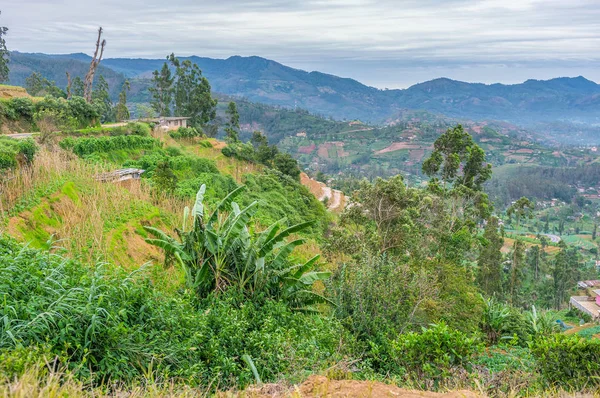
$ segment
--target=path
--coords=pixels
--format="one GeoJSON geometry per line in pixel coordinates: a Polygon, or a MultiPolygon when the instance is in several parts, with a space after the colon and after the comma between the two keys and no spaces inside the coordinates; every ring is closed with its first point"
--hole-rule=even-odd
{"type": "Polygon", "coordinates": [[[19,134],[14,134],[0,135],[0,137],[7,137],[15,139],[24,139],[31,138],[33,135],[33,133],[17,133],[19,134]]]}
{"type": "Polygon", "coordinates": [[[554,243],[558,243],[562,240],[561,239],[559,236],[551,234],[542,234],[542,235],[547,237],[550,238],[551,242],[554,243]]]}
{"type": "Polygon", "coordinates": [[[345,196],[341,191],[333,189],[322,183],[311,178],[305,173],[301,173],[301,181],[302,185],[306,186],[319,201],[323,201],[326,197],[328,200],[327,208],[332,211],[342,211],[346,203],[345,196]]]}

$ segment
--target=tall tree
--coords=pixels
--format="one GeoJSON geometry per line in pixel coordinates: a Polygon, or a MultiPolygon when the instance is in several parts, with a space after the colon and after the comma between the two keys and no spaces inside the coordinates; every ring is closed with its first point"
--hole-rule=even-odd
{"type": "Polygon", "coordinates": [[[520,240],[515,240],[511,257],[511,263],[509,279],[508,283],[509,287],[509,303],[513,305],[518,305],[520,289],[523,281],[523,265],[525,256],[524,243],[520,240]]]}
{"type": "Polygon", "coordinates": [[[66,98],[67,94],[57,86],[54,81],[50,81],[37,72],[33,72],[30,76],[26,78],[25,83],[25,87],[27,91],[30,95],[35,96],[42,97],[47,95],[59,98],[66,98]]]}
{"type": "Polygon", "coordinates": [[[196,127],[201,127],[215,119],[216,115],[216,107],[217,101],[211,97],[211,87],[209,81],[203,76],[201,71],[197,64],[193,63],[189,60],[180,61],[173,53],[168,58],[171,63],[175,68],[175,75],[176,79],[173,87],[174,101],[174,112],[176,116],[186,116],[191,118],[190,123],[196,127]]]}
{"type": "Polygon", "coordinates": [[[116,116],[116,121],[122,121],[130,119],[130,114],[129,110],[127,106],[127,94],[130,89],[130,83],[127,79],[123,85],[122,90],[119,95],[119,101],[117,105],[115,110],[116,116]]]}
{"type": "Polygon", "coordinates": [[[94,76],[103,56],[103,54],[106,44],[106,40],[101,41],[101,37],[103,32],[102,26],[98,30],[98,35],[94,54],[88,71],[85,77],[84,84],[84,97],[88,103],[92,103],[92,96],[94,76]]]}
{"type": "Polygon", "coordinates": [[[66,75],[67,81],[67,85],[66,90],[67,98],[69,101],[72,97],[72,81],[70,73],[67,70],[66,75]]]}
{"type": "Polygon", "coordinates": [[[160,71],[156,70],[153,72],[152,85],[149,89],[152,96],[151,102],[150,102],[154,110],[162,117],[167,117],[171,115],[171,105],[173,94],[173,87],[174,78],[167,63],[165,61],[160,71]]]}
{"type": "Polygon", "coordinates": [[[72,96],[83,97],[84,95],[84,83],[80,76],[76,76],[73,80],[72,82],[71,91],[72,96]]]}
{"type": "Polygon", "coordinates": [[[510,218],[514,214],[516,218],[517,224],[517,231],[520,225],[520,221],[524,218],[531,218],[533,211],[535,207],[534,203],[525,197],[522,197],[519,199],[507,209],[507,214],[510,218]]]}
{"type": "Polygon", "coordinates": [[[482,184],[490,178],[492,173],[491,164],[486,163],[485,158],[485,153],[473,140],[470,134],[464,131],[462,125],[457,125],[456,127],[449,129],[436,140],[434,144],[434,150],[431,155],[423,164],[423,170],[426,175],[435,179],[440,178],[444,185],[450,184],[462,186],[475,190],[481,190],[482,184]]]}
{"type": "Polygon", "coordinates": [[[553,280],[554,296],[554,306],[557,310],[560,309],[561,305],[566,299],[566,293],[569,288],[569,281],[572,279],[571,274],[568,248],[562,239],[559,244],[560,252],[556,254],[552,266],[551,272],[553,280]]]}
{"type": "Polygon", "coordinates": [[[112,101],[110,97],[109,90],[110,89],[108,83],[102,74],[100,76],[92,94],[92,101],[99,111],[101,115],[101,122],[107,122],[114,120],[113,106],[112,101]]]}
{"type": "Polygon", "coordinates": [[[482,291],[488,296],[500,295],[502,290],[502,264],[503,258],[501,250],[504,244],[504,240],[499,231],[499,220],[495,217],[490,217],[487,222],[483,235],[484,241],[478,260],[479,271],[477,281],[482,291]]]}
{"type": "Polygon", "coordinates": [[[232,143],[239,142],[239,114],[235,102],[229,102],[226,112],[228,119],[227,124],[225,129],[226,133],[227,142],[232,143]]]}
{"type": "Polygon", "coordinates": [[[8,57],[9,53],[6,46],[6,42],[4,37],[8,31],[7,27],[0,26],[0,82],[4,82],[8,80],[9,74],[9,69],[8,64],[9,62],[8,57]]]}

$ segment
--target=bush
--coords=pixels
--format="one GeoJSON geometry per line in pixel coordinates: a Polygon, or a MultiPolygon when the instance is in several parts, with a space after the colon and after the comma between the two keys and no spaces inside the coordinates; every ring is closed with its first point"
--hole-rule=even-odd
{"type": "MultiPolygon", "coordinates": [[[[306,372],[315,372],[327,368],[345,353],[339,350],[339,339],[349,340],[337,321],[318,316],[291,312],[284,303],[270,300],[245,301],[242,295],[232,289],[217,298],[213,293],[200,303],[185,292],[170,294],[158,290],[144,268],[130,274],[101,264],[89,266],[51,253],[26,248],[0,236],[0,319],[0,376],[14,377],[36,362],[43,366],[48,358],[57,359],[59,369],[65,367],[82,381],[96,383],[143,383],[149,375],[163,381],[175,378],[188,384],[223,389],[244,386],[254,381],[251,371],[241,358],[245,353],[251,357],[263,381],[274,382],[285,376],[298,380],[306,372]]],[[[165,277],[157,267],[158,281],[165,277]]]]}
{"type": "Polygon", "coordinates": [[[537,366],[545,381],[552,386],[558,386],[569,390],[580,391],[585,388],[600,387],[600,339],[584,339],[580,337],[557,334],[535,340],[531,346],[531,350],[537,362],[537,366]]]}
{"type": "Polygon", "coordinates": [[[191,127],[179,127],[178,129],[170,132],[169,133],[170,136],[175,139],[181,139],[179,138],[187,139],[199,137],[203,137],[203,133],[195,128],[191,127]]]}
{"type": "Polygon", "coordinates": [[[152,149],[156,147],[160,147],[160,142],[151,137],[146,137],[134,135],[128,136],[103,137],[91,138],[81,138],[74,141],[61,140],[61,147],[66,148],[72,144],[72,151],[79,156],[82,157],[98,152],[108,152],[118,150],[152,149]]]}
{"type": "Polygon", "coordinates": [[[0,169],[7,169],[15,167],[19,161],[26,164],[30,164],[33,160],[38,148],[33,139],[17,140],[6,138],[0,138],[0,169]]]}
{"type": "Polygon", "coordinates": [[[422,331],[421,333],[410,332],[405,334],[399,335],[397,339],[392,342],[391,347],[392,359],[400,369],[404,369],[417,380],[430,379],[438,381],[450,375],[450,371],[456,367],[465,369],[469,368],[475,354],[481,351],[483,347],[476,339],[469,337],[462,332],[450,329],[446,324],[440,323],[422,331]]]}

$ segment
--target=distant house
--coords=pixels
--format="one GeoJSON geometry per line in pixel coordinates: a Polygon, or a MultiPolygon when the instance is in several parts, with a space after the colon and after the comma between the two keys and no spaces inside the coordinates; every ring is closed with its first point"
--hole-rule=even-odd
{"type": "Polygon", "coordinates": [[[187,127],[187,122],[191,117],[161,117],[159,118],[142,119],[141,121],[158,124],[161,127],[166,130],[175,130],[181,127],[187,127]]]}

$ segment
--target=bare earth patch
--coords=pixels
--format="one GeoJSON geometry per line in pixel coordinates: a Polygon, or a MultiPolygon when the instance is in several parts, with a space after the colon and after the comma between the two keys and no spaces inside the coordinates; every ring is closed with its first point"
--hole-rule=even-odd
{"type": "Polygon", "coordinates": [[[396,142],[385,148],[375,152],[375,154],[382,154],[395,151],[406,149],[421,149],[421,146],[404,142],[396,142]]]}
{"type": "Polygon", "coordinates": [[[368,381],[344,380],[331,380],[323,376],[311,376],[305,382],[298,386],[287,388],[277,384],[267,384],[260,386],[251,387],[237,396],[242,397],[272,397],[281,398],[286,397],[321,398],[328,397],[337,398],[345,397],[349,398],[384,397],[417,398],[475,398],[481,396],[473,392],[464,390],[445,393],[438,393],[423,391],[408,390],[380,382],[368,381]]]}

